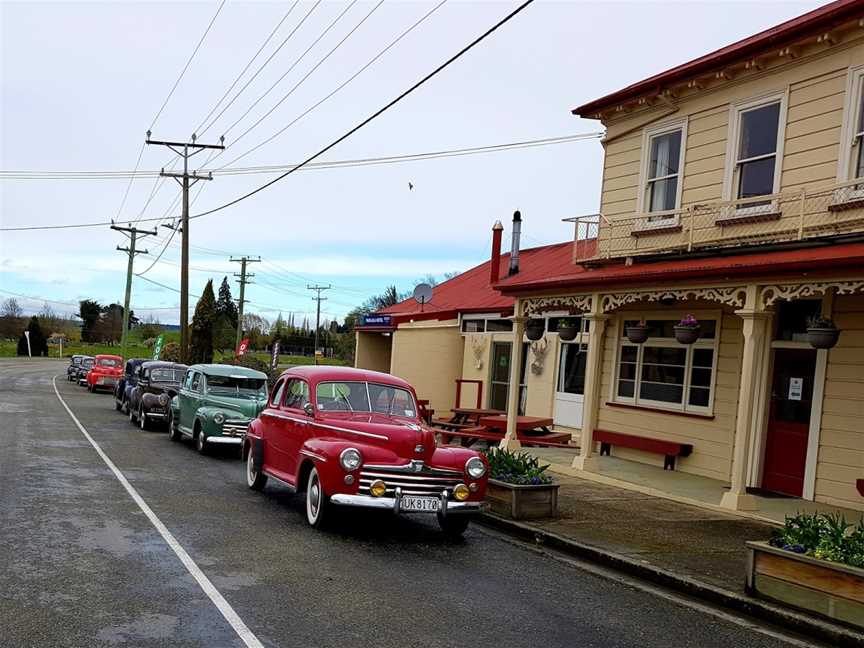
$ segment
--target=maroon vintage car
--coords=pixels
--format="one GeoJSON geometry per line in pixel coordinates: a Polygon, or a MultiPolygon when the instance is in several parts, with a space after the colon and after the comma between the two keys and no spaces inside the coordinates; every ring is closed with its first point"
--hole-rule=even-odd
{"type": "Polygon", "coordinates": [[[488,468],[485,458],[473,450],[459,447],[437,447],[434,432],[423,425],[418,416],[416,393],[407,382],[387,374],[350,368],[320,367],[296,367],[285,371],[275,383],[266,408],[250,425],[243,445],[248,487],[260,491],[270,477],[306,494],[306,518],[313,527],[322,526],[339,505],[383,509],[399,513],[435,514],[445,534],[457,536],[463,533],[472,517],[483,510],[488,468]]]}

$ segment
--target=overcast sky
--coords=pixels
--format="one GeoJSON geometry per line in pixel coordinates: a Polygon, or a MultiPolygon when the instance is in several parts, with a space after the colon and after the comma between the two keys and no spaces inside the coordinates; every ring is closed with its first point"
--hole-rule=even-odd
{"type": "MultiPolygon", "coordinates": [[[[210,276],[216,283],[237,269],[226,253],[261,255],[247,308],[273,320],[278,312],[313,312],[309,282],[333,284],[323,311],[336,318],[391,283],[409,291],[419,277],[466,269],[487,259],[492,224],[522,210],[525,247],[569,239],[573,233],[563,218],[598,211],[602,150],[597,138],[545,147],[389,165],[307,171],[290,176],[252,198],[192,223],[191,291],[197,295],[210,276]]],[[[570,115],[573,107],[814,8],[819,2],[588,3],[539,1],[420,90],[321,158],[336,160],[415,153],[599,131],[599,123],[570,115]]],[[[0,90],[0,170],[131,171],[147,131],[220,2],[28,2],[0,2],[0,90]]],[[[437,3],[387,0],[271,114],[245,136],[236,139],[290,91],[376,4],[358,0],[324,37],[246,117],[230,128],[349,4],[300,1],[222,105],[228,102],[307,14],[303,24],[199,141],[213,141],[225,132],[228,149],[210,168],[288,164],[303,160],[392,99],[509,12],[518,2],[448,2],[346,87],[266,145],[234,162],[236,158],[278,131],[352,75],[437,3]]],[[[114,249],[123,237],[105,228],[0,233],[0,290],[38,298],[18,300],[31,311],[51,299],[54,310],[71,312],[80,298],[122,302],[127,257],[114,249]]],[[[153,128],[153,139],[187,139],[214,106],[294,3],[228,0],[153,128]]],[[[5,227],[136,219],[180,213],[169,208],[179,192],[173,180],[156,186],[153,178],[138,178],[121,207],[128,180],[0,180],[0,221],[5,227]],[[144,210],[155,185],[159,190],[144,210]]],[[[274,175],[229,175],[207,182],[192,209],[193,214],[222,204],[266,182],[274,175]]],[[[178,320],[178,293],[135,278],[132,308],[172,324],[178,320]]],[[[178,289],[179,248],[175,239],[145,277],[178,289]]],[[[147,146],[139,169],[157,170],[172,159],[170,151],[147,146]]],[[[164,245],[150,237],[143,244],[152,255],[136,257],[136,272],[147,268],[164,245]]]]}

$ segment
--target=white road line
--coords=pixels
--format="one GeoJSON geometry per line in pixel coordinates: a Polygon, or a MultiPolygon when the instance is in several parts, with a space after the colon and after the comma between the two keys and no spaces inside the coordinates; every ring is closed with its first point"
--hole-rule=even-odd
{"type": "Polygon", "coordinates": [[[264,648],[263,645],[230,605],[152,510],[113,462],[90,435],[60,395],[56,385],[56,376],[53,377],[52,383],[56,396],[78,428],[153,525],[199,585],[248,648],[264,648]]]}

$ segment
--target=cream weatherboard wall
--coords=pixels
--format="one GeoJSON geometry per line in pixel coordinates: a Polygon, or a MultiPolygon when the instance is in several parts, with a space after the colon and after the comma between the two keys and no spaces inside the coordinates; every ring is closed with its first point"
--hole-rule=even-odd
{"type": "Polygon", "coordinates": [[[455,379],[460,377],[463,363],[463,344],[457,320],[438,321],[433,320],[401,324],[392,335],[392,351],[390,373],[406,380],[415,388],[418,398],[429,400],[432,408],[436,410],[436,417],[449,415],[449,410],[454,406],[455,388],[455,379]]]}
{"type": "MultiPolygon", "coordinates": [[[[764,70],[733,79],[720,86],[696,91],[668,104],[658,101],[654,108],[641,110],[627,116],[611,118],[607,123],[601,213],[610,221],[636,216],[644,183],[643,148],[647,140],[644,131],[670,122],[685,125],[685,138],[680,208],[730,199],[730,118],[736,105],[761,97],[776,96],[781,97],[786,111],[781,110],[781,130],[777,150],[781,157],[781,169],[777,190],[782,193],[827,189],[833,184],[846,178],[838,162],[841,149],[841,136],[850,70],[864,63],[864,44],[860,39],[799,59],[786,59],[764,70]]],[[[631,228],[600,226],[600,238],[616,238],[615,249],[637,251],[642,242],[630,234],[631,228]]],[[[797,229],[798,214],[792,208],[784,210],[779,220],[761,224],[759,231],[797,229]]],[[[696,221],[695,242],[700,240],[700,228],[716,230],[713,215],[696,221]]],[[[812,211],[821,211],[828,220],[827,199],[807,206],[808,217],[814,218],[812,211]]],[[[726,227],[729,236],[748,233],[747,224],[726,227]]],[[[650,245],[651,235],[645,241],[650,245]]]]}
{"type": "Polygon", "coordinates": [[[834,321],[842,331],[838,345],[829,352],[824,395],[815,489],[815,501],[864,510],[864,501],[855,488],[855,480],[864,478],[864,295],[848,295],[835,297],[833,311],[834,321]]]}

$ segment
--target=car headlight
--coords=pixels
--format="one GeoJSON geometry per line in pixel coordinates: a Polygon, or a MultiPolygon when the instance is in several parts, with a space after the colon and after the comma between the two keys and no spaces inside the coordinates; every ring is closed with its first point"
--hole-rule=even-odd
{"type": "Polygon", "coordinates": [[[355,470],[360,467],[362,460],[360,452],[354,448],[347,448],[340,453],[340,463],[344,470],[350,472],[355,470]]]}
{"type": "Polygon", "coordinates": [[[159,395],[158,400],[159,404],[163,407],[167,406],[169,402],[169,398],[167,394],[164,393],[159,395]]]}
{"type": "Polygon", "coordinates": [[[486,472],[486,467],[483,461],[478,457],[471,457],[466,463],[465,470],[472,478],[477,479],[481,478],[486,472]]]}
{"type": "Polygon", "coordinates": [[[224,413],[220,412],[216,412],[213,416],[213,421],[215,424],[220,425],[224,422],[225,418],[225,417],[224,413]]]}

